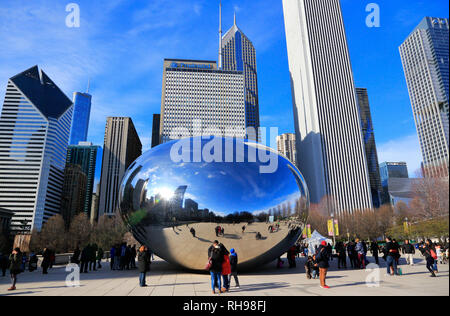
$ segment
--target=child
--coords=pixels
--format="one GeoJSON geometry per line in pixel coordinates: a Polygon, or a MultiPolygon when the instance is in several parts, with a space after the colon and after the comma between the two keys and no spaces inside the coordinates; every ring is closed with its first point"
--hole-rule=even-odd
{"type": "Polygon", "coordinates": [[[313,266],[312,275],[313,279],[319,278],[319,276],[320,272],[318,263],[316,259],[316,257],[314,254],[313,259],[313,266]]]}
{"type": "Polygon", "coordinates": [[[309,256],[305,264],[305,268],[306,274],[307,279],[310,280],[312,277],[311,272],[312,274],[313,268],[313,258],[310,256],[309,256]]]}

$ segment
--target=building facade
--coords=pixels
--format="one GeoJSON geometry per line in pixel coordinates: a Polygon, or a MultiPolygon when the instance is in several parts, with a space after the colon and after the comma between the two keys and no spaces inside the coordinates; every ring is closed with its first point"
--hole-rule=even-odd
{"type": "Polygon", "coordinates": [[[252,140],[259,141],[259,136],[258,134],[260,125],[259,106],[257,72],[256,51],[253,44],[237,25],[235,16],[233,27],[222,37],[222,69],[226,71],[238,71],[244,73],[245,81],[245,102],[246,124],[248,131],[247,137],[252,140]]]}
{"type": "Polygon", "coordinates": [[[102,151],[100,146],[96,146],[89,142],[81,142],[77,145],[72,145],[68,147],[67,153],[66,166],[79,165],[87,178],[85,187],[86,191],[84,196],[84,200],[80,202],[83,206],[83,211],[89,218],[90,210],[91,212],[92,197],[94,189],[96,174],[100,174],[101,170],[97,170],[98,163],[102,158],[102,151]]]}
{"type": "Polygon", "coordinates": [[[294,165],[298,165],[297,164],[296,139],[294,134],[290,133],[286,133],[279,136],[277,136],[277,142],[278,152],[288,158],[294,165]]]}
{"type": "Polygon", "coordinates": [[[65,170],[64,184],[63,186],[61,206],[61,213],[67,227],[70,227],[70,224],[73,218],[79,214],[85,213],[85,203],[87,191],[87,186],[88,178],[86,174],[80,165],[76,164],[67,164],[65,170]]]}
{"type": "Polygon", "coordinates": [[[311,194],[311,203],[318,203],[326,197],[331,197],[329,208],[338,213],[372,208],[372,202],[369,179],[353,77],[346,37],[339,0],[283,0],[288,56],[291,77],[297,147],[298,165],[305,177],[311,194]]]}
{"type": "Polygon", "coordinates": [[[131,118],[123,117],[108,117],[106,125],[103,153],[102,170],[100,184],[99,206],[98,215],[100,217],[104,215],[114,215],[118,207],[118,198],[120,185],[125,172],[128,168],[142,153],[142,145],[131,118]]]}
{"type": "Polygon", "coordinates": [[[382,204],[388,203],[392,200],[389,195],[389,183],[391,179],[408,179],[409,175],[407,166],[407,162],[382,162],[379,167],[380,173],[380,177],[382,188],[382,204]]]}
{"type": "Polygon", "coordinates": [[[423,157],[423,164],[426,170],[433,175],[439,175],[448,176],[449,150],[449,20],[443,18],[425,17],[399,48],[405,74],[423,157]]]}
{"type": "Polygon", "coordinates": [[[10,230],[11,221],[13,214],[13,212],[6,209],[1,209],[0,207],[0,234],[8,235],[10,230]]]}
{"type": "Polygon", "coordinates": [[[66,153],[69,139],[73,106],[71,101],[42,70],[35,66],[9,79],[0,120],[0,207],[12,211],[14,215],[11,222],[12,233],[29,232],[34,229],[41,230],[43,224],[51,217],[60,213],[66,153]]]}
{"type": "Polygon", "coordinates": [[[153,115],[152,134],[152,142],[151,147],[153,148],[159,145],[160,143],[160,135],[161,119],[161,115],[159,114],[155,114],[153,115]]]}
{"type": "Polygon", "coordinates": [[[364,141],[367,164],[369,175],[373,206],[378,209],[382,203],[381,197],[382,195],[382,190],[380,176],[379,164],[373,124],[371,114],[370,106],[367,89],[363,88],[356,88],[356,92],[358,103],[361,120],[361,125],[364,141]]]}
{"type": "Polygon", "coordinates": [[[78,145],[79,142],[86,142],[87,140],[89,124],[91,108],[91,104],[92,96],[87,93],[75,92],[73,96],[73,101],[74,105],[71,131],[69,143],[71,145],[78,145]]]}
{"type": "Polygon", "coordinates": [[[245,79],[242,72],[234,71],[224,71],[217,69],[217,62],[209,61],[177,60],[165,59],[164,64],[161,110],[160,143],[165,143],[171,140],[203,135],[224,136],[246,138],[245,101],[245,79]]]}

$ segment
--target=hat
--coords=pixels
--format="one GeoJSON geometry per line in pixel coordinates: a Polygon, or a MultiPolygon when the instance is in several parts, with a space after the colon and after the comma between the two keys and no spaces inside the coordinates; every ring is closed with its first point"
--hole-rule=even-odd
{"type": "Polygon", "coordinates": [[[326,241],[322,241],[321,244],[323,246],[327,246],[327,245],[326,241]]]}

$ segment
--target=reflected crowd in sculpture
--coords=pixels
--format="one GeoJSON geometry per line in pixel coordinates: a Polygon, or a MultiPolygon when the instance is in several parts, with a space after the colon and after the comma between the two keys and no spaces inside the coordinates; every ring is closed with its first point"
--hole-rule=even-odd
{"type": "Polygon", "coordinates": [[[132,164],[124,177],[120,190],[120,212],[135,237],[139,242],[148,246],[156,255],[169,262],[191,270],[203,271],[208,259],[207,251],[214,240],[219,240],[228,249],[235,248],[239,258],[239,270],[244,271],[271,262],[286,252],[301,236],[308,216],[309,204],[309,194],[303,176],[291,162],[271,149],[262,145],[237,139],[216,138],[215,148],[210,146],[210,140],[199,137],[184,140],[188,145],[178,151],[176,141],[160,145],[147,152],[132,164]],[[268,164],[267,159],[260,159],[269,155],[276,159],[277,168],[274,172],[266,173],[261,172],[263,166],[268,164]],[[214,161],[204,155],[205,151],[210,154],[211,150],[215,157],[214,161]],[[230,149],[234,155],[234,162],[229,162],[230,149]],[[184,159],[180,160],[178,154],[182,151],[184,159]],[[200,155],[196,153],[195,148],[201,150],[200,155]],[[222,144],[217,147],[217,139],[222,144]]]}

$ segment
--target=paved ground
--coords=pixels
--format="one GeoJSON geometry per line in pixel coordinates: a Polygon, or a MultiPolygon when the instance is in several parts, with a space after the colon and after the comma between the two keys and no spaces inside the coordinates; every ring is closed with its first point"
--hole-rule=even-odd
{"type": "MultiPolygon", "coordinates": [[[[262,267],[256,273],[240,275],[241,289],[234,289],[229,293],[222,296],[304,296],[315,295],[375,296],[379,295],[444,296],[449,296],[449,270],[448,265],[440,265],[439,278],[430,278],[421,257],[417,257],[415,267],[402,266],[405,275],[397,277],[385,276],[385,269],[376,270],[372,272],[367,272],[363,270],[336,270],[336,259],[332,263],[332,268],[329,274],[328,283],[332,288],[328,290],[324,290],[319,287],[318,280],[307,280],[304,274],[304,259],[298,259],[298,269],[275,269],[275,263],[262,267]],[[366,278],[370,275],[380,275],[380,282],[379,287],[367,287],[366,278]]],[[[152,265],[152,271],[148,279],[149,288],[139,288],[137,271],[110,271],[107,262],[101,271],[81,275],[81,287],[75,288],[66,287],[65,280],[68,274],[63,267],[53,268],[47,276],[42,275],[40,270],[32,273],[27,272],[19,275],[18,291],[12,292],[6,292],[9,285],[9,277],[0,278],[0,296],[13,295],[85,296],[204,296],[211,295],[210,282],[209,276],[205,274],[194,274],[179,270],[161,260],[157,259],[152,265]]]]}

